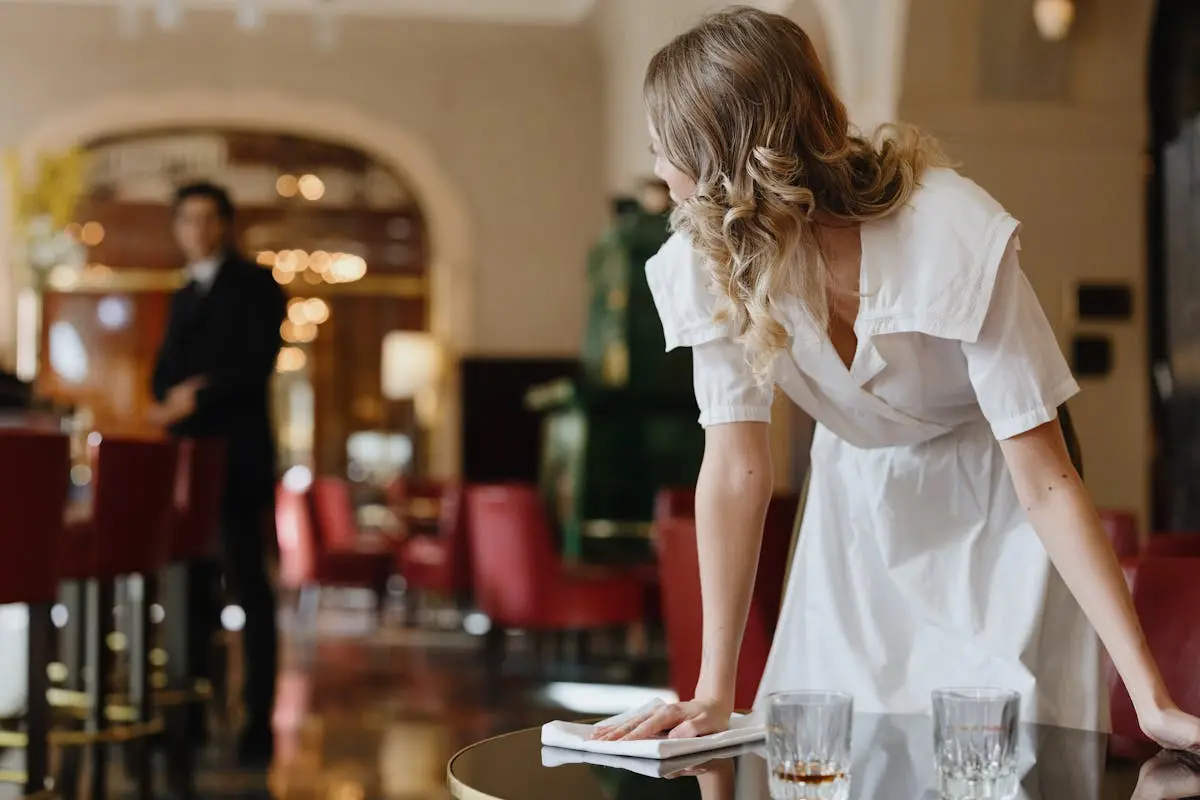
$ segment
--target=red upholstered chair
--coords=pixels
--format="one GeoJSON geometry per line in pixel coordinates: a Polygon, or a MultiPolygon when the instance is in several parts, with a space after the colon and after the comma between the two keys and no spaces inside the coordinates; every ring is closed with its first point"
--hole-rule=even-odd
{"type": "Polygon", "coordinates": [[[284,587],[296,590],[316,581],[318,549],[306,492],[289,488],[281,482],[276,489],[275,517],[277,538],[279,549],[279,580],[284,587]]]}
{"type": "MultiPolygon", "coordinates": [[[[702,640],[702,610],[695,520],[690,515],[656,519],[661,590],[672,688],[682,699],[692,697],[699,675],[702,640]]],[[[768,510],[754,591],[739,661],[735,698],[737,708],[752,707],[770,649],[781,605],[798,500],[794,494],[773,498],[768,510]]],[[[672,505],[660,495],[656,508],[664,510],[672,505]]]]}
{"type": "Polygon", "coordinates": [[[62,539],[70,465],[69,441],[65,435],[48,432],[6,428],[0,430],[0,509],[0,538],[4,542],[0,568],[0,604],[25,603],[29,608],[25,727],[28,738],[23,792],[30,795],[43,792],[48,774],[48,737],[51,713],[46,698],[48,683],[45,669],[51,658],[54,631],[49,612],[57,597],[58,580],[56,562],[62,539]]]}
{"type": "Polygon", "coordinates": [[[445,597],[460,597],[471,589],[470,546],[467,531],[467,512],[463,488],[456,484],[448,484],[443,491],[440,500],[440,516],[437,535],[412,535],[398,545],[399,569],[407,584],[409,591],[428,592],[445,597]]]}
{"type": "Polygon", "coordinates": [[[385,500],[409,533],[430,532],[433,527],[440,526],[442,519],[440,504],[446,491],[453,488],[452,484],[441,480],[433,479],[415,480],[406,476],[399,476],[385,487],[385,500]]]}
{"type": "Polygon", "coordinates": [[[296,491],[281,484],[277,489],[276,526],[280,552],[280,578],[284,586],[302,590],[302,605],[312,604],[307,610],[315,613],[321,587],[336,586],[368,588],[376,593],[381,613],[384,609],[387,582],[395,568],[395,555],[384,542],[374,543],[360,538],[346,483],[334,478],[320,478],[308,489],[296,491]]]}
{"type": "Polygon", "coordinates": [[[495,629],[511,628],[534,630],[582,630],[631,625],[643,620],[645,585],[631,570],[599,568],[576,568],[563,562],[554,547],[550,525],[537,488],[527,484],[477,486],[467,489],[468,525],[475,596],[478,607],[491,618],[495,629]]]}
{"type": "Polygon", "coordinates": [[[1118,558],[1125,558],[1137,556],[1140,549],[1137,519],[1133,513],[1127,511],[1111,510],[1098,510],[1098,515],[1118,558]]]}
{"type": "Polygon", "coordinates": [[[662,521],[673,518],[693,519],[695,515],[695,490],[691,487],[670,487],[661,489],[656,495],[654,507],[654,518],[656,522],[662,521]]]}
{"type": "Polygon", "coordinates": [[[1149,536],[1143,546],[1141,556],[1146,557],[1171,557],[1200,558],[1200,533],[1160,533],[1149,536]]]}
{"type": "MultiPolygon", "coordinates": [[[[1134,603],[1151,651],[1157,662],[1172,698],[1183,710],[1193,714],[1200,714],[1200,683],[1197,679],[1196,666],[1200,661],[1200,558],[1165,558],[1151,557],[1138,560],[1134,585],[1134,603]]],[[[1112,718],[1113,736],[1109,749],[1117,755],[1140,755],[1140,745],[1150,745],[1139,727],[1133,705],[1123,684],[1119,680],[1114,682],[1112,697],[1112,718]]]]}

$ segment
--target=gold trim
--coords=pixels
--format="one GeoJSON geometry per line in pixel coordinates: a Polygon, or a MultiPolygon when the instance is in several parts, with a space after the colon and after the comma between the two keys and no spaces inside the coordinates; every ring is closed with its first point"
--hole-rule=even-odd
{"type": "MultiPolygon", "coordinates": [[[[93,731],[53,730],[48,733],[47,740],[51,745],[62,746],[82,746],[97,743],[115,743],[126,742],[157,734],[164,730],[164,722],[160,717],[146,722],[111,727],[99,732],[93,731]]],[[[22,732],[0,731],[0,748],[28,749],[28,735],[22,732]]]]}
{"type": "Polygon", "coordinates": [[[0,784],[17,784],[22,785],[27,782],[28,776],[26,772],[21,770],[0,770],[0,784]]]}
{"type": "MultiPolygon", "coordinates": [[[[69,281],[51,281],[47,288],[48,292],[63,294],[137,293],[173,292],[185,283],[185,272],[181,270],[161,270],[137,268],[116,268],[91,266],[85,269],[69,281]]],[[[324,283],[314,284],[298,278],[283,287],[290,294],[306,296],[361,295],[407,298],[425,298],[428,294],[428,282],[425,276],[397,275],[367,275],[359,280],[347,283],[331,284],[324,283]]]]}
{"type": "Polygon", "coordinates": [[[466,784],[454,774],[454,767],[455,761],[472,749],[509,737],[527,734],[531,731],[536,731],[536,728],[525,728],[485,739],[462,748],[448,761],[446,770],[448,787],[452,796],[456,800],[514,800],[510,798],[500,798],[485,793],[466,784]]]}
{"type": "Polygon", "coordinates": [[[581,527],[581,532],[584,537],[595,539],[615,539],[619,538],[652,540],[654,537],[653,524],[649,522],[609,520],[597,519],[595,520],[585,520],[581,527]]]}

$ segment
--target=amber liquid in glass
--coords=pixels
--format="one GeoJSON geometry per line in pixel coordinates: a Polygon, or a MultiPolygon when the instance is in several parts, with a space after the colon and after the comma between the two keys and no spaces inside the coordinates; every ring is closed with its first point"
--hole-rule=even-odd
{"type": "Polygon", "coordinates": [[[799,765],[791,769],[779,768],[774,771],[774,777],[778,780],[791,783],[815,785],[831,783],[847,778],[845,773],[840,771],[836,772],[821,772],[822,765],[817,764],[799,765]]]}

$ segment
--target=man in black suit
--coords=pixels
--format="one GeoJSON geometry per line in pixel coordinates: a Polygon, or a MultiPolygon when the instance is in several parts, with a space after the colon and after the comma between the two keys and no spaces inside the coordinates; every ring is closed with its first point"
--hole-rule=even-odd
{"type": "MultiPolygon", "coordinates": [[[[286,297],[269,272],[239,256],[233,245],[234,206],[224,188],[199,182],[177,190],[174,202],[174,231],[188,263],[189,283],[172,298],[166,334],[157,358],[152,378],[156,420],[179,437],[219,437],[227,443],[227,474],[221,514],[221,563],[227,589],[245,611],[244,640],[246,725],[239,740],[238,758],[246,767],[269,764],[273,755],[272,716],[276,683],[278,639],[274,593],[268,577],[264,535],[274,505],[275,451],[269,408],[269,386],[281,344],[280,327],[286,316],[286,297]]],[[[193,652],[206,653],[212,628],[194,616],[188,623],[195,633],[193,652]]]]}

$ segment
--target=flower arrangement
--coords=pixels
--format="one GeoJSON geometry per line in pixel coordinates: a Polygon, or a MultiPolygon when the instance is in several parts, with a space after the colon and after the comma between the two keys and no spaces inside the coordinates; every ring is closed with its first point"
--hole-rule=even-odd
{"type": "Polygon", "coordinates": [[[10,151],[5,158],[13,231],[18,250],[17,263],[24,263],[35,286],[44,286],[50,271],[58,267],[81,269],[86,261],[87,250],[68,229],[83,192],[85,165],[84,153],[76,148],[61,154],[40,154],[32,181],[28,181],[19,154],[10,151]]]}

